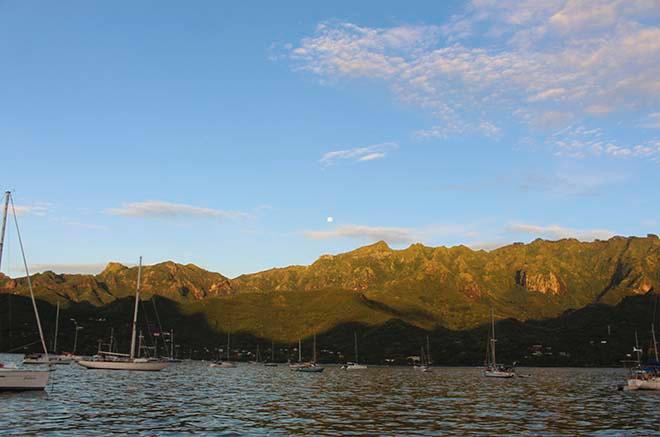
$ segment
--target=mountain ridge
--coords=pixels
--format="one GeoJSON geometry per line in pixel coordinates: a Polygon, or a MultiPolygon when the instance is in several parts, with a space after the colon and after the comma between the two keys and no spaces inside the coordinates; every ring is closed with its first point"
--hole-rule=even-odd
{"type": "MultiPolygon", "coordinates": [[[[528,244],[516,243],[490,251],[473,250],[465,246],[430,247],[417,243],[403,249],[393,249],[382,241],[335,255],[323,255],[309,265],[280,267],[230,278],[201,268],[193,264],[179,264],[169,261],[143,267],[142,293],[145,300],[155,295],[208,312],[207,317],[220,326],[226,322],[215,316],[221,311],[214,300],[219,298],[223,305],[233,305],[253,318],[242,322],[246,330],[260,316],[253,311],[258,307],[262,312],[275,311],[270,305],[291,305],[303,314],[300,318],[317,317],[331,305],[343,305],[348,313],[357,313],[363,322],[382,321],[392,317],[408,317],[408,322],[422,326],[436,325],[456,329],[477,325],[485,319],[492,306],[503,316],[525,320],[556,316],[569,309],[578,309],[597,302],[614,305],[625,297],[659,290],[660,284],[660,239],[652,234],[645,237],[618,237],[590,242],[567,239],[552,241],[537,239],[528,244]]],[[[31,275],[37,297],[52,303],[59,300],[103,306],[117,299],[134,294],[138,268],[111,262],[97,275],[42,273],[31,275]]],[[[0,293],[27,294],[26,279],[0,276],[0,293]]],[[[333,315],[345,322],[345,317],[339,312],[333,315]]]]}

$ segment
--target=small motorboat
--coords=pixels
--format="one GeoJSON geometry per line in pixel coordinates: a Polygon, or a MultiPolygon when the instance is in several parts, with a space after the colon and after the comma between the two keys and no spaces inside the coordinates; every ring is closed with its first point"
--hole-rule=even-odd
{"type": "Polygon", "coordinates": [[[293,371],[305,373],[320,373],[324,371],[324,367],[320,366],[315,363],[300,363],[303,365],[290,366],[291,370],[293,371]]]}
{"type": "Polygon", "coordinates": [[[209,367],[214,368],[235,368],[236,366],[233,362],[227,361],[215,361],[210,364],[209,367]]]}
{"type": "Polygon", "coordinates": [[[368,368],[367,365],[358,364],[358,363],[349,362],[341,366],[342,371],[343,370],[364,370],[368,368]]]}

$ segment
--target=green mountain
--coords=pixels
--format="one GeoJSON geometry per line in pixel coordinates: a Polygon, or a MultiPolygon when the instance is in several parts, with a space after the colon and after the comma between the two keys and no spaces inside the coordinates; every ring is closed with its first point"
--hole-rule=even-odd
{"type": "MultiPolygon", "coordinates": [[[[529,244],[516,243],[491,251],[475,251],[463,246],[434,248],[416,244],[402,250],[394,250],[381,242],[338,255],[325,255],[309,266],[295,266],[274,269],[229,279],[218,273],[209,272],[193,265],[181,265],[169,262],[143,268],[143,298],[159,296],[176,303],[181,316],[202,318],[212,330],[249,333],[259,337],[288,342],[350,323],[374,327],[397,321],[425,330],[446,329],[456,331],[475,328],[487,322],[491,306],[499,319],[536,320],[556,317],[570,309],[579,309],[594,303],[615,305],[627,296],[642,295],[660,288],[660,238],[650,235],[646,237],[619,237],[587,243],[571,239],[555,241],[537,240],[529,244]]],[[[33,283],[37,297],[48,302],[87,303],[96,306],[104,306],[134,294],[137,268],[111,263],[99,275],[60,275],[50,272],[33,275],[33,283]]],[[[0,293],[27,295],[25,278],[0,277],[0,293]]]]}

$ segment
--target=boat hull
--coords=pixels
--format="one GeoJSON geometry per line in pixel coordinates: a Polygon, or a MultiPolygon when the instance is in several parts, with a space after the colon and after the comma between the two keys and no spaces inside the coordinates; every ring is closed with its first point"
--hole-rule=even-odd
{"type": "Polygon", "coordinates": [[[652,378],[647,380],[637,379],[629,379],[628,381],[627,388],[630,390],[660,390],[660,378],[652,378]]]}
{"type": "Polygon", "coordinates": [[[351,365],[343,366],[342,369],[345,370],[349,371],[356,370],[364,370],[368,368],[366,365],[357,365],[353,364],[355,365],[351,365]]]}
{"type": "Polygon", "coordinates": [[[514,372],[502,371],[491,371],[487,370],[483,372],[484,377],[497,378],[512,378],[516,375],[515,374],[514,372]]]}
{"type": "Polygon", "coordinates": [[[306,373],[320,373],[324,371],[324,367],[299,367],[301,368],[291,369],[297,372],[306,373]]]}
{"type": "Polygon", "coordinates": [[[96,361],[80,360],[77,364],[89,369],[112,370],[137,371],[160,371],[168,367],[168,363],[155,361],[153,362],[140,362],[118,361],[96,361]]]}
{"type": "Polygon", "coordinates": [[[49,371],[41,371],[33,370],[29,371],[25,370],[7,369],[0,369],[0,391],[31,391],[44,390],[48,382],[49,376],[49,371]]]}
{"type": "Polygon", "coordinates": [[[220,363],[212,363],[208,366],[210,367],[215,368],[234,368],[237,366],[236,365],[230,362],[222,362],[220,363]]]}
{"type": "Polygon", "coordinates": [[[75,361],[73,358],[65,357],[53,356],[49,356],[48,360],[44,357],[36,358],[26,358],[23,360],[23,364],[50,364],[63,365],[70,364],[75,361]]]}

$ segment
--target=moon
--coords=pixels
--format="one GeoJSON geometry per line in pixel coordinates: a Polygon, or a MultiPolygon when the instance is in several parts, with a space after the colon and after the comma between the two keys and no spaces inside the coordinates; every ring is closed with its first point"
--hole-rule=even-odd
{"type": "Polygon", "coordinates": [[[326,219],[327,223],[332,223],[334,222],[334,218],[332,216],[328,216],[326,219]]]}

